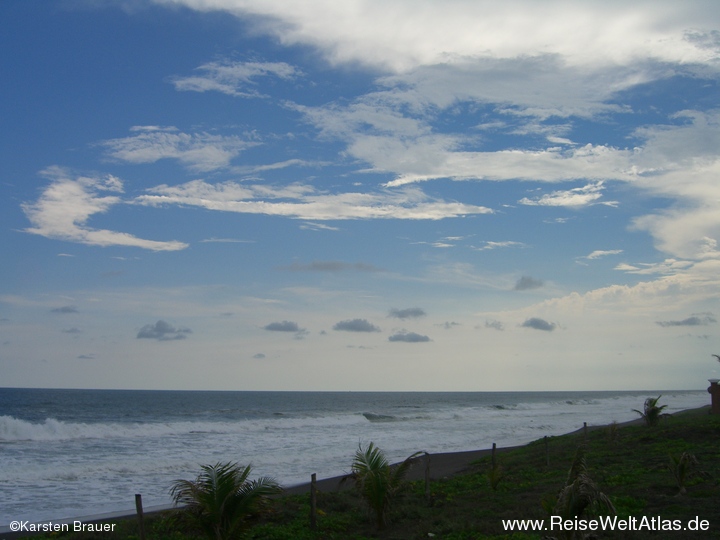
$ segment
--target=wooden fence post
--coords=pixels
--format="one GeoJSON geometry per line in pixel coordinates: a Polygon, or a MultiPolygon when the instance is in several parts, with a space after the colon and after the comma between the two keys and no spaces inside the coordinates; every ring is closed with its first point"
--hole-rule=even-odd
{"type": "Polygon", "coordinates": [[[496,467],[496,443],[493,443],[492,446],[492,448],[491,459],[493,471],[496,467]]]}
{"type": "Polygon", "coordinates": [[[425,455],[425,496],[428,501],[431,499],[430,480],[430,462],[431,458],[430,454],[426,452],[425,455]]]}
{"type": "Polygon", "coordinates": [[[317,498],[316,477],[316,473],[312,473],[311,477],[310,492],[310,526],[312,530],[316,530],[317,525],[316,521],[317,509],[317,498]]]}
{"type": "Polygon", "coordinates": [[[140,540],[145,540],[144,518],[143,511],[142,499],[141,494],[136,494],[135,497],[136,510],[138,518],[139,530],[140,540]]]}

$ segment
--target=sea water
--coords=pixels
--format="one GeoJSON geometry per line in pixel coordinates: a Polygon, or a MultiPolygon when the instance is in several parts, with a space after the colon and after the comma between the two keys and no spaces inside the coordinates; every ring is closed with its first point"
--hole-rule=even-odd
{"type": "Polygon", "coordinates": [[[537,392],[418,393],[410,392],[233,392],[11,389],[0,390],[0,532],[13,520],[36,522],[72,518],[134,509],[135,494],[141,493],[145,507],[171,504],[169,490],[174,480],[195,478],[201,465],[229,461],[253,465],[252,477],[271,475],[285,486],[308,482],[313,472],[321,479],[347,473],[358,445],[374,442],[393,461],[400,461],[417,450],[436,453],[518,445],[549,435],[559,435],[582,427],[638,419],[633,409],[642,409],[645,398],[663,393],[660,403],[668,405],[666,413],[709,404],[707,391],[537,392]]]}

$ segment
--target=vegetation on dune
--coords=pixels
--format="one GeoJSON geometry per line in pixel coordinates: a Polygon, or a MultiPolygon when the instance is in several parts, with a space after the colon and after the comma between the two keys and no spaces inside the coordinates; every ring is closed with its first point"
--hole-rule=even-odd
{"type": "Polygon", "coordinates": [[[192,529],[202,531],[209,540],[231,540],[237,538],[248,524],[248,519],[262,509],[269,496],[278,494],[282,491],[275,479],[264,477],[250,481],[251,466],[242,467],[234,463],[219,463],[201,467],[201,472],[195,480],[176,480],[171,489],[171,494],[176,505],[187,507],[180,515],[192,529]]]}
{"type": "Polygon", "coordinates": [[[679,495],[687,493],[686,486],[688,482],[697,471],[695,470],[699,465],[697,458],[689,452],[684,452],[678,456],[670,454],[670,462],[668,467],[675,479],[679,491],[679,495]]]}
{"type": "Polygon", "coordinates": [[[356,452],[351,468],[351,475],[348,477],[353,479],[357,486],[370,511],[374,514],[376,527],[382,530],[388,519],[388,512],[400,491],[408,471],[415,458],[424,452],[418,452],[410,456],[401,464],[391,467],[384,453],[371,442],[364,450],[361,444],[356,452]]]}
{"type": "MultiPolygon", "coordinates": [[[[376,519],[367,520],[368,503],[360,489],[320,492],[317,499],[317,529],[310,529],[310,504],[308,495],[273,497],[263,512],[245,513],[235,537],[244,540],[414,540],[432,538],[447,540],[538,540],[551,537],[562,538],[563,531],[512,531],[503,529],[503,520],[526,519],[548,519],[548,504],[553,515],[609,515],[614,507],[616,519],[648,519],[679,520],[684,525],[696,517],[710,523],[707,531],[658,531],[647,527],[630,531],[593,531],[594,538],[645,540],[660,538],[673,540],[720,539],[720,416],[707,414],[705,409],[669,416],[651,430],[642,425],[620,425],[538,440],[520,448],[500,451],[504,480],[493,487],[489,481],[493,464],[490,455],[478,461],[464,474],[431,482],[429,499],[423,481],[409,482],[403,496],[393,498],[390,506],[384,506],[384,526],[379,530],[376,519]]],[[[146,517],[147,540],[195,540],[209,536],[205,529],[176,520],[173,512],[146,517]]],[[[137,521],[130,519],[119,523],[114,533],[78,533],[66,535],[68,540],[89,540],[101,537],[111,540],[139,540],[137,521]]],[[[379,450],[374,445],[359,449],[354,458],[373,463],[385,463],[378,456],[379,450]]]]}
{"type": "MultiPolygon", "coordinates": [[[[590,475],[583,447],[578,447],[575,458],[571,466],[565,485],[560,491],[553,504],[545,500],[543,505],[550,516],[558,516],[564,520],[572,520],[576,518],[593,517],[601,515],[608,515],[617,513],[609,497],[602,492],[590,475]]],[[[581,531],[569,530],[561,532],[560,536],[568,540],[583,537],[581,531]]]]}
{"type": "Polygon", "coordinates": [[[645,422],[647,426],[651,427],[656,426],[662,416],[662,411],[668,406],[666,405],[659,406],[658,403],[661,395],[656,398],[649,397],[645,400],[643,412],[633,408],[633,411],[638,413],[645,422]]]}

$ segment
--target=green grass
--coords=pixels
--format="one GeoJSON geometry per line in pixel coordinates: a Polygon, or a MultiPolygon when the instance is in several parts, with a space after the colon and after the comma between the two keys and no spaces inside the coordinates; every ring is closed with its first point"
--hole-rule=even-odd
{"type": "MultiPolygon", "coordinates": [[[[590,429],[586,439],[582,433],[548,438],[549,467],[543,439],[497,455],[504,476],[493,491],[488,476],[491,466],[490,457],[477,462],[467,474],[431,483],[431,500],[426,500],[424,482],[410,483],[389,515],[390,522],[381,532],[376,529],[359,494],[352,490],[318,494],[317,531],[309,530],[309,496],[287,496],[275,500],[268,511],[255,519],[242,539],[294,540],[435,539],[450,540],[539,540],[550,533],[511,533],[503,530],[501,519],[544,519],[548,517],[541,500],[554,498],[567,479],[569,469],[578,446],[583,444],[591,477],[603,492],[610,497],[620,518],[658,517],[685,522],[696,516],[709,521],[711,530],[703,532],[664,532],[644,531],[596,533],[598,538],[639,539],[720,539],[720,417],[709,415],[703,410],[684,413],[663,419],[655,428],[642,425],[616,426],[611,429],[590,429]],[[670,456],[688,451],[697,458],[696,473],[687,480],[687,494],[678,495],[678,486],[669,468],[670,456]]],[[[147,540],[192,540],[200,537],[191,531],[181,530],[169,514],[146,518],[147,540]]],[[[102,537],[117,540],[135,540],[139,538],[136,521],[131,519],[119,524],[115,533],[60,535],[68,540],[89,540],[102,537]]]]}

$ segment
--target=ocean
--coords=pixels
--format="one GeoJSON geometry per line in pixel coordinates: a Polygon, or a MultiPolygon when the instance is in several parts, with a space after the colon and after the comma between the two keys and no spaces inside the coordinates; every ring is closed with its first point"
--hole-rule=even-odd
{"type": "Polygon", "coordinates": [[[229,461],[253,465],[253,477],[270,475],[286,486],[308,482],[313,472],[321,479],[347,473],[357,445],[373,442],[393,461],[400,461],[417,450],[434,453],[519,445],[550,435],[561,435],[587,425],[599,425],[639,418],[631,409],[642,409],[645,398],[662,394],[660,404],[668,404],[667,413],[709,404],[708,391],[503,392],[255,392],[0,389],[0,532],[13,520],[37,522],[73,518],[122,511],[134,512],[135,493],[142,494],[145,509],[171,504],[169,489],[174,479],[194,479],[201,465],[229,461]]]}

